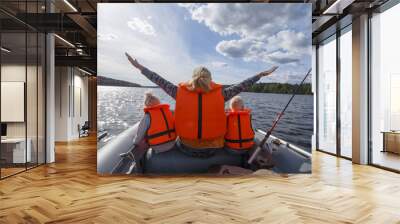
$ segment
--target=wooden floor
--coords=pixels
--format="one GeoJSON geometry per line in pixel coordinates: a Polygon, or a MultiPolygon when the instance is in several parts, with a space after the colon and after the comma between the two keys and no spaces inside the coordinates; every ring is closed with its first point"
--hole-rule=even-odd
{"type": "Polygon", "coordinates": [[[11,168],[3,168],[5,167],[1,168],[1,176],[2,178],[5,177],[21,172],[25,171],[26,169],[25,167],[21,168],[23,167],[11,168]]]}
{"type": "Polygon", "coordinates": [[[391,168],[396,170],[400,170],[400,155],[398,154],[393,153],[389,152],[383,152],[376,150],[373,155],[373,160],[374,164],[380,165],[382,166],[391,168]]]}
{"type": "Polygon", "coordinates": [[[184,223],[361,223],[400,223],[400,175],[372,167],[353,165],[349,161],[337,158],[321,153],[315,152],[313,158],[313,175],[294,175],[287,177],[267,173],[261,176],[233,177],[128,177],[124,176],[104,177],[96,175],[96,145],[95,138],[67,144],[58,144],[56,152],[57,163],[40,167],[0,181],[0,223],[184,223]]]}

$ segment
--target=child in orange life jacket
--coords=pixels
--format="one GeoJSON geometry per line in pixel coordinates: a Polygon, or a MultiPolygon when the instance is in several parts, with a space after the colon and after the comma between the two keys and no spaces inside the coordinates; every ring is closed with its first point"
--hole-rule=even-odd
{"type": "Polygon", "coordinates": [[[225,148],[230,152],[242,154],[246,154],[253,148],[254,144],[254,132],[252,127],[251,118],[251,111],[244,107],[244,102],[240,96],[234,96],[230,101],[230,108],[227,113],[227,130],[225,136],[225,148]]]}
{"type": "Polygon", "coordinates": [[[151,151],[157,153],[164,152],[169,150],[173,148],[175,144],[176,135],[175,130],[174,117],[172,113],[169,108],[169,104],[160,104],[160,100],[155,96],[149,92],[145,94],[144,105],[144,115],[139,124],[136,136],[134,138],[133,142],[135,145],[140,143],[144,138],[151,149],[151,151]]]}

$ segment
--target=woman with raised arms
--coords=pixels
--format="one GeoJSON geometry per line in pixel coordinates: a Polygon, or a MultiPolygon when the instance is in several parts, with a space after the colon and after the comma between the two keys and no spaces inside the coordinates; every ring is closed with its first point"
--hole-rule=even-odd
{"type": "Polygon", "coordinates": [[[221,85],[213,82],[210,71],[204,67],[195,68],[193,72],[192,79],[186,82],[179,83],[177,86],[166,80],[159,75],[140,64],[137,60],[132,58],[127,52],[126,54],[127,58],[134,67],[140,70],[143,75],[162,89],[169,95],[176,100],[175,117],[175,129],[179,139],[178,144],[183,152],[191,156],[208,158],[213,155],[218,150],[224,148],[224,137],[226,133],[226,119],[224,103],[241,92],[247,90],[261,78],[271,74],[278,68],[275,66],[266,71],[261,72],[245,80],[238,84],[225,88],[221,85]]]}

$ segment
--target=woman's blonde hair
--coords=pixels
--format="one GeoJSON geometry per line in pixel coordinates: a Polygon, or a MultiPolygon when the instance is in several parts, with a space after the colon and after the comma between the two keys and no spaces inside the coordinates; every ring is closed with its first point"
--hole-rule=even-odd
{"type": "Polygon", "coordinates": [[[195,68],[193,72],[192,78],[193,79],[188,82],[188,86],[190,90],[200,89],[206,92],[210,91],[211,89],[211,82],[212,80],[210,71],[207,68],[203,67],[197,67],[199,68],[195,68]]]}
{"type": "Polygon", "coordinates": [[[230,101],[230,109],[233,110],[240,110],[244,109],[244,103],[243,99],[239,96],[237,96],[233,97],[230,101]]]}
{"type": "Polygon", "coordinates": [[[144,105],[147,107],[158,105],[160,102],[160,100],[150,92],[146,92],[145,94],[144,101],[144,105]]]}

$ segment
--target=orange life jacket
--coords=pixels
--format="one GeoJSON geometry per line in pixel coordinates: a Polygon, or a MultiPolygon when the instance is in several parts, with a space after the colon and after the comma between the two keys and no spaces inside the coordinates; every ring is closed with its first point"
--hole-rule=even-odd
{"type": "Polygon", "coordinates": [[[186,84],[182,83],[178,85],[175,114],[176,120],[176,131],[179,136],[184,139],[188,139],[192,140],[196,139],[201,140],[209,140],[217,138],[223,138],[226,131],[226,120],[224,108],[224,98],[222,92],[222,86],[211,82],[211,89],[208,93],[201,90],[196,90],[192,91],[187,88],[186,84]]]}
{"type": "Polygon", "coordinates": [[[144,112],[150,116],[150,126],[146,134],[146,140],[150,146],[159,145],[167,142],[174,141],[176,138],[174,117],[167,104],[160,104],[158,105],[144,108],[144,112]]]}
{"type": "Polygon", "coordinates": [[[229,111],[227,114],[227,132],[225,136],[225,143],[229,148],[236,149],[250,149],[254,144],[254,132],[252,128],[251,119],[251,112],[248,108],[240,111],[229,111]]]}

